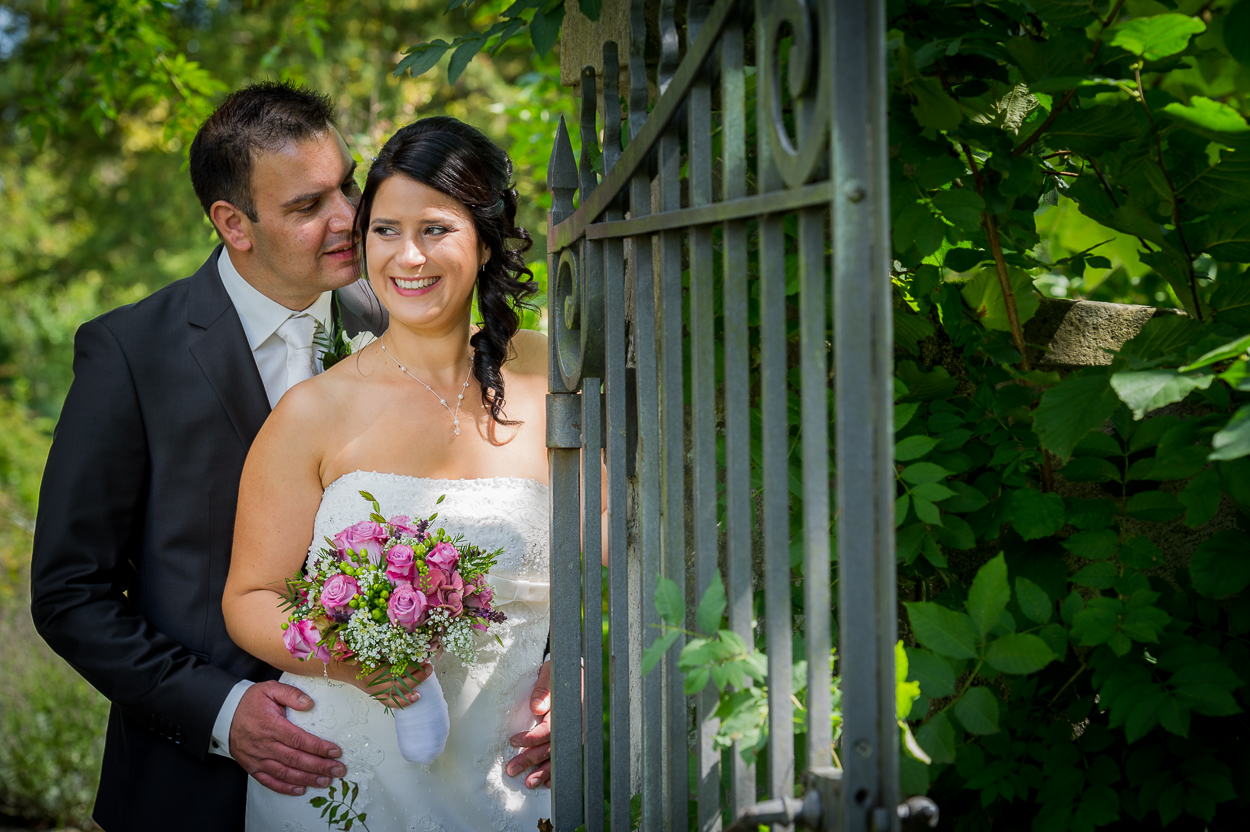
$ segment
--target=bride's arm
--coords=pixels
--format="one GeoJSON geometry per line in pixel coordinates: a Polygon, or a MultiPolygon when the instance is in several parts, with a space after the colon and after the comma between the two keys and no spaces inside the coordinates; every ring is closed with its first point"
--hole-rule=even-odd
{"type": "Polygon", "coordinates": [[[314,518],[322,496],[320,465],[326,437],[326,425],[333,424],[333,400],[322,388],[327,386],[322,379],[298,385],[287,392],[260,431],[249,452],[241,480],[231,564],[223,598],[223,610],[229,634],[240,647],[274,667],[301,675],[327,675],[341,681],[355,682],[355,669],[332,661],[328,666],[313,657],[303,662],[291,656],[283,642],[281,625],[287,618],[280,606],[280,591],[285,589],[285,581],[302,569],[312,537],[314,518]]]}

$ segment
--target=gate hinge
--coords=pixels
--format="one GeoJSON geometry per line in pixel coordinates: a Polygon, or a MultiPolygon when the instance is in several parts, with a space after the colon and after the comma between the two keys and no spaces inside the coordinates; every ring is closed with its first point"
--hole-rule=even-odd
{"type": "MultiPolygon", "coordinates": [[[[833,768],[819,768],[804,773],[805,793],[803,798],[784,797],[760,802],[746,809],[724,832],[753,832],[761,825],[771,824],[788,825],[820,832],[837,832],[841,827],[837,816],[842,772],[833,768]]],[[[903,832],[921,832],[937,827],[939,814],[937,805],[927,796],[913,796],[896,808],[903,832]]],[[[874,832],[889,832],[889,820],[884,807],[873,813],[874,832]]]]}

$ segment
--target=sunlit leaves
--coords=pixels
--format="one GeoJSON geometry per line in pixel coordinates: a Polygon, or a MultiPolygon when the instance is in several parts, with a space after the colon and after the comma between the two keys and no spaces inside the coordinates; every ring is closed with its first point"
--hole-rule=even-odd
{"type": "Polygon", "coordinates": [[[1206,26],[1200,19],[1180,14],[1166,13],[1149,17],[1139,17],[1120,23],[1112,29],[1109,42],[1149,61],[1157,60],[1184,50],[1192,36],[1205,30],[1206,26]]]}
{"type": "MultiPolygon", "coordinates": [[[[984,327],[991,330],[1010,331],[1006,302],[1001,283],[996,268],[990,267],[981,270],[969,281],[963,285],[961,292],[964,298],[984,327]]],[[[1021,269],[1010,267],[1008,271],[1010,286],[1015,302],[1019,320],[1022,325],[1032,318],[1041,303],[1033,287],[1032,279],[1029,274],[1021,269]]]]}
{"type": "Polygon", "coordinates": [[[1250,455],[1250,405],[1243,405],[1234,415],[1227,425],[1212,437],[1212,446],[1213,450],[1209,458],[1213,460],[1231,460],[1250,455]]]}

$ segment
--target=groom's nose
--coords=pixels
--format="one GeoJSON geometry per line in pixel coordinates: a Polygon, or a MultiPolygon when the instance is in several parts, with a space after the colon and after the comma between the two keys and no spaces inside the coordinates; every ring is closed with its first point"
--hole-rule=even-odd
{"type": "Polygon", "coordinates": [[[341,192],[336,192],[332,203],[329,221],[329,230],[335,234],[342,234],[351,230],[354,223],[355,207],[348,197],[341,192]]]}

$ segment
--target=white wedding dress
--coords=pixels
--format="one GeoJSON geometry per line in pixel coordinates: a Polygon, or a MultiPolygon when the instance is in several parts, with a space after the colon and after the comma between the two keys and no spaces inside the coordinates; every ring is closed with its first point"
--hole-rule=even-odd
{"type": "MultiPolygon", "coordinates": [[[[428,767],[403,760],[396,743],[394,716],[353,685],[284,673],[280,681],[302,688],[316,703],[308,712],[288,711],[293,723],[342,747],[347,780],[360,786],[354,810],[365,813],[370,832],[534,832],[540,818],[550,818],[550,794],[546,787],[527,789],[522,776],[509,777],[504,768],[516,752],[508,738],[537,724],[528,706],[548,634],[548,487],[531,479],[437,480],[357,470],[338,479],[325,489],[315,521],[313,550],[342,529],[368,517],[371,508],[358,492],[367,490],[379,501],[384,516],[408,515],[421,520],[438,511],[438,525],[488,551],[503,546],[503,552],[489,576],[496,588],[495,605],[508,619],[478,638],[478,664],[466,668],[450,653],[433,662],[450,711],[450,732],[444,752],[428,767]]],[[[248,778],[247,827],[248,832],[313,832],[328,827],[321,810],[311,807],[309,800],[328,791],[314,788],[301,797],[280,796],[248,778]]]]}

